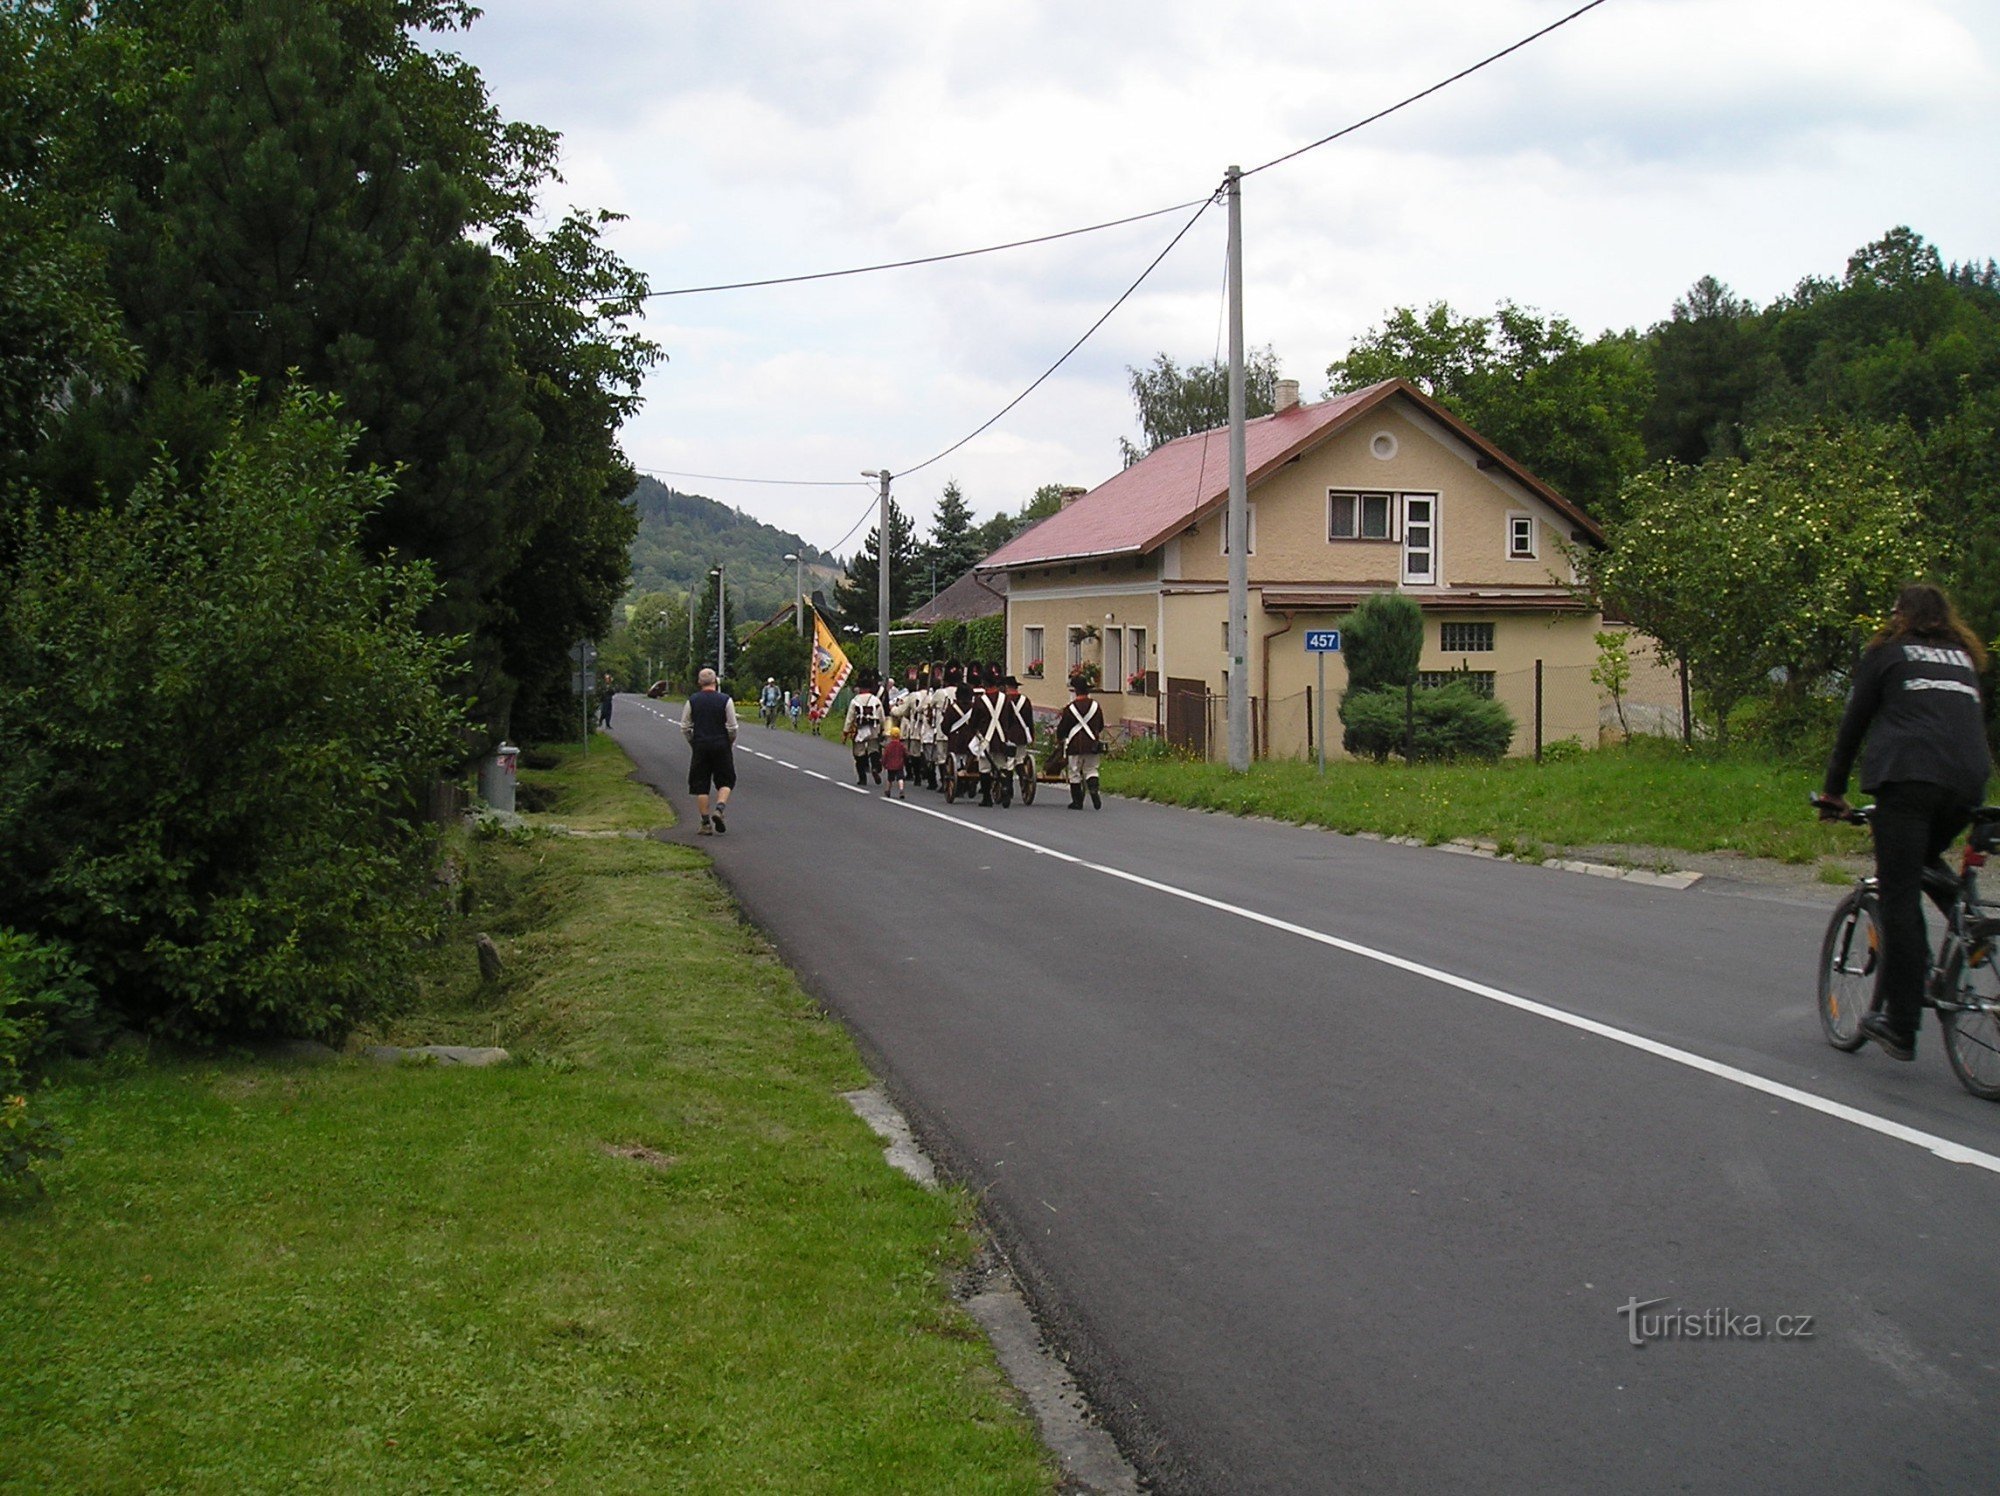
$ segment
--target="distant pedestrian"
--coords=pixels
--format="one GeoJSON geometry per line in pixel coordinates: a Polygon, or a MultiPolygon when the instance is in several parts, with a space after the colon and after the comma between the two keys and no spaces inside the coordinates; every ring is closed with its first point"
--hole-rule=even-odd
{"type": "Polygon", "coordinates": [[[884,796],[906,800],[906,778],[907,750],[898,725],[892,722],[888,727],[881,755],[883,773],[887,778],[884,796]]]}
{"type": "Polygon", "coordinates": [[[794,690],[789,693],[788,700],[788,715],[795,730],[804,709],[804,698],[802,692],[794,690]]]}
{"type": "Polygon", "coordinates": [[[698,690],[689,698],[682,719],[682,731],[691,746],[689,791],[696,799],[702,835],[726,833],[724,812],[736,781],[732,752],[739,727],[732,699],[720,691],[715,670],[704,667],[698,675],[698,690]],[[711,784],[715,793],[713,814],[710,809],[711,784]]]}
{"type": "Polygon", "coordinates": [[[608,672],[601,676],[601,686],[599,712],[601,727],[608,730],[611,724],[613,711],[613,701],[616,689],[614,679],[608,672]]]}

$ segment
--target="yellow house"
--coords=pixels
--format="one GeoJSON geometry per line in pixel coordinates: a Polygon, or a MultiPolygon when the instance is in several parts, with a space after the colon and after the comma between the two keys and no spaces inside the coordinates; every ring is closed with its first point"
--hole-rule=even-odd
{"type": "MultiPolygon", "coordinates": [[[[1408,381],[1391,380],[1317,404],[1299,404],[1295,381],[1280,382],[1277,412],[1245,425],[1249,516],[1249,682],[1256,755],[1299,758],[1315,751],[1323,710],[1330,755],[1339,753],[1338,701],[1347,681],[1340,654],[1320,656],[1306,650],[1307,631],[1331,629],[1369,593],[1396,589],[1420,603],[1427,623],[1421,667],[1428,683],[1455,671],[1508,706],[1518,724],[1511,752],[1567,737],[1598,743],[1600,691],[1589,679],[1602,615],[1577,599],[1563,545],[1602,545],[1603,533],[1593,520],[1408,381]]],[[[1128,733],[1156,733],[1215,757],[1226,739],[1228,431],[1219,429],[1169,442],[986,557],[978,570],[1007,575],[1007,663],[1044,707],[1058,702],[1073,671],[1094,666],[1106,715],[1128,733]]]]}

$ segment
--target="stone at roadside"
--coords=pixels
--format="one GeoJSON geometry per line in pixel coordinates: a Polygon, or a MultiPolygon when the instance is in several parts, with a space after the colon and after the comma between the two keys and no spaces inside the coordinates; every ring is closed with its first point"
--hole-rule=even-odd
{"type": "Polygon", "coordinates": [[[362,1051],[367,1057],[380,1063],[390,1064],[426,1060],[444,1066],[485,1067],[509,1062],[511,1056],[504,1048],[490,1047],[432,1045],[406,1048],[391,1046],[372,1046],[362,1051]]]}

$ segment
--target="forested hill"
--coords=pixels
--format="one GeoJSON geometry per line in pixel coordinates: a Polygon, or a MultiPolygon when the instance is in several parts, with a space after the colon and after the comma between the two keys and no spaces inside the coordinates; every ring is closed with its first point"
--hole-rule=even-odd
{"type": "MultiPolygon", "coordinates": [[[[643,475],[631,498],[640,523],[631,547],[631,581],[627,598],[649,592],[686,593],[697,580],[704,580],[717,561],[723,562],[731,593],[740,599],[741,616],[760,619],[784,605],[794,594],[795,566],[783,558],[791,553],[805,557],[808,589],[815,585],[814,568],[833,566],[833,557],[807,545],[799,536],[766,525],[725,504],[697,495],[683,493],[643,475]]],[[[817,585],[825,586],[823,570],[817,585]]]]}

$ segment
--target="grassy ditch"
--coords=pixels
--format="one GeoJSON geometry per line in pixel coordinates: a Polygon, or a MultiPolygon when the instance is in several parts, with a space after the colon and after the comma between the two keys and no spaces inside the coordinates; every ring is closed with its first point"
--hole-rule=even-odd
{"type": "Polygon", "coordinates": [[[1738,853],[1800,864],[1868,851],[1865,835],[1847,827],[1821,825],[1805,804],[1818,775],[1796,767],[1648,741],[1543,762],[1512,758],[1493,765],[1377,764],[1352,760],[1329,761],[1323,778],[1311,762],[1262,762],[1240,777],[1221,765],[1196,763],[1161,754],[1122,756],[1105,764],[1105,788],[1163,802],[1423,840],[1479,840],[1528,857],[1554,855],[1571,848],[1613,845],[1738,853]]]}
{"type": "Polygon", "coordinates": [[[427,1000],[381,1039],[507,1045],[520,1062],[491,1070],[128,1053],[60,1076],[38,1102],[71,1140],[42,1197],[0,1207],[0,1490],[399,1490],[1048,1492],[1055,1476],[949,1286],[977,1249],[966,1198],[925,1192],[894,1172],[838,1093],[867,1083],[851,1046],[728,904],[698,853],[616,833],[666,819],[606,738],[549,774],[523,777],[555,792],[544,821],[611,835],[501,834],[466,847],[466,918],[451,945],[427,957],[427,1000]],[[499,986],[479,986],[470,941],[488,931],[508,960],[499,986]]]}

